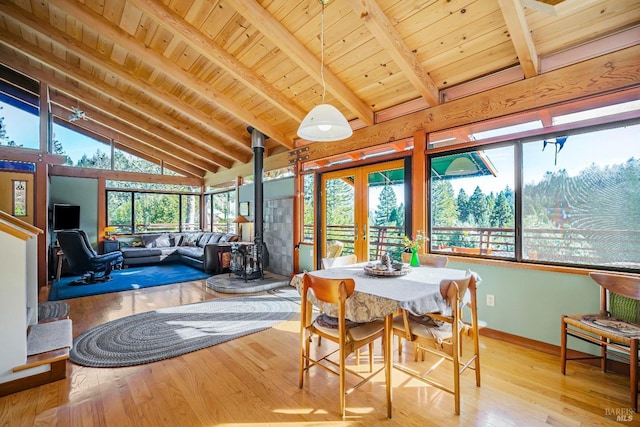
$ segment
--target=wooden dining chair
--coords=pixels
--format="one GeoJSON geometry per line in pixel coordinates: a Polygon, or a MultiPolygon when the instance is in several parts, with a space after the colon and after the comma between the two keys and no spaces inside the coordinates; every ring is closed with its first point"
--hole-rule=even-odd
{"type": "MultiPolygon", "coordinates": [[[[438,255],[426,253],[427,254],[418,254],[419,260],[421,266],[428,266],[442,268],[446,267],[448,263],[448,258],[443,255],[438,255]]],[[[408,252],[402,252],[401,258],[403,263],[409,263],[411,259],[412,254],[408,252]]]]}
{"type": "Polygon", "coordinates": [[[566,361],[581,359],[600,359],[602,372],[607,372],[607,359],[615,359],[630,363],[630,398],[633,409],[637,412],[638,408],[637,398],[638,388],[638,354],[640,335],[640,276],[636,276],[598,272],[592,272],[588,274],[600,287],[600,313],[592,314],[579,314],[561,315],[561,371],[564,376],[566,372],[566,361]],[[568,335],[599,346],[601,351],[599,356],[589,356],[567,357],[567,339],[568,335]]]}
{"type": "Polygon", "coordinates": [[[394,318],[393,325],[393,334],[416,343],[415,361],[418,362],[418,355],[422,354],[422,361],[425,362],[425,352],[436,355],[438,359],[425,373],[419,373],[400,364],[395,364],[396,368],[412,376],[444,391],[454,395],[455,413],[460,415],[460,376],[467,368],[475,370],[476,387],[480,387],[479,331],[477,313],[477,300],[475,276],[469,272],[463,280],[443,280],[440,285],[441,291],[451,310],[451,314],[429,313],[418,316],[401,309],[401,314],[394,318]],[[445,360],[452,362],[453,368],[453,386],[439,382],[429,374],[445,360]],[[469,305],[471,312],[470,324],[462,322],[462,310],[465,305],[463,301],[464,296],[467,291],[471,292],[469,305]],[[469,334],[473,342],[472,354],[468,357],[462,357],[462,339],[464,334],[469,334]]]}
{"type": "MultiPolygon", "coordinates": [[[[448,263],[448,259],[446,256],[427,253],[423,254],[418,254],[419,260],[421,266],[426,266],[438,268],[442,268],[446,267],[448,263]]],[[[411,259],[412,253],[408,252],[402,252],[401,258],[403,263],[409,263],[411,259]]],[[[398,355],[401,356],[403,346],[402,337],[398,336],[398,355]]],[[[417,351],[417,343],[414,350],[417,351]]]]}
{"type": "Polygon", "coordinates": [[[336,268],[354,264],[357,263],[357,256],[354,254],[350,254],[348,255],[344,255],[336,257],[332,257],[322,258],[322,269],[336,268]]]}
{"type": "MultiPolygon", "coordinates": [[[[384,336],[384,322],[380,320],[364,323],[354,323],[345,318],[345,304],[348,298],[353,294],[355,287],[355,280],[348,278],[342,279],[322,278],[305,273],[303,277],[303,286],[301,294],[300,351],[299,385],[302,389],[304,382],[304,375],[312,366],[317,366],[339,376],[340,402],[340,413],[344,418],[346,410],[346,395],[368,381],[384,369],[384,366],[373,373],[373,341],[384,336]],[[365,345],[369,345],[369,375],[365,377],[360,373],[351,368],[347,368],[346,360],[349,355],[365,345]],[[338,305],[338,318],[333,318],[321,313],[314,319],[312,315],[313,307],[307,297],[310,290],[317,300],[326,303],[338,305]],[[314,336],[322,337],[338,345],[338,349],[328,352],[324,352],[319,348],[315,350],[316,358],[312,357],[310,344],[314,336]],[[345,383],[346,372],[358,376],[361,381],[347,391],[345,383]],[[338,353],[338,358],[337,362],[330,357],[338,353]]],[[[390,411],[390,385],[385,376],[387,391],[387,407],[390,411]]]]}

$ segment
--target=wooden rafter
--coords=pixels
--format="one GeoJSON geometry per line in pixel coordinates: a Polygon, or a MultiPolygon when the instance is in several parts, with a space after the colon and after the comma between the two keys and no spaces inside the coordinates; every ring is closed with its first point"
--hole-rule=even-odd
{"type": "MultiPolygon", "coordinates": [[[[279,22],[266,10],[257,3],[240,0],[227,0],[226,2],[255,26],[263,35],[269,39],[311,77],[319,83],[323,83],[319,72],[321,64],[320,60],[313,54],[300,42],[279,22]]],[[[332,72],[325,65],[324,74],[327,90],[366,124],[370,126],[374,124],[374,111],[359,98],[332,72]]]]}
{"type": "MultiPolygon", "coordinates": [[[[208,162],[193,158],[190,162],[183,161],[180,156],[172,155],[165,152],[160,148],[168,148],[160,141],[140,131],[130,128],[125,124],[105,116],[95,109],[87,108],[83,104],[82,109],[87,114],[88,120],[77,121],[72,124],[118,141],[123,145],[144,154],[143,158],[149,157],[164,161],[170,161],[181,170],[190,175],[203,177],[206,170],[217,169],[208,162]]],[[[52,96],[51,113],[65,122],[70,110],[57,103],[66,97],[52,96]]],[[[178,151],[174,147],[173,151],[178,151]]],[[[186,156],[186,151],[182,156],[186,156]]]]}
{"type": "Polygon", "coordinates": [[[524,11],[520,0],[498,0],[506,24],[510,34],[510,36],[526,78],[534,77],[539,74],[540,64],[539,58],[527,23],[524,11]]]}
{"type": "MultiPolygon", "coordinates": [[[[35,31],[54,42],[66,47],[70,52],[106,72],[114,75],[134,88],[146,93],[157,101],[177,110],[196,121],[201,123],[216,132],[222,137],[232,141],[238,147],[246,147],[244,151],[238,150],[228,144],[223,144],[212,141],[208,145],[223,155],[228,155],[237,160],[244,159],[251,151],[243,139],[244,137],[228,127],[218,123],[212,123],[210,117],[186,102],[176,98],[168,91],[153,85],[124,71],[121,66],[110,59],[99,56],[84,44],[56,30],[45,28],[32,16],[16,6],[8,6],[2,9],[2,13],[35,31]]],[[[62,60],[51,59],[59,64],[65,64],[62,60]]],[[[156,114],[156,110],[148,109],[156,114]]],[[[46,63],[46,58],[42,61],[46,63]]]]}
{"type": "Polygon", "coordinates": [[[131,3],[141,9],[159,23],[185,40],[203,56],[232,75],[246,86],[250,88],[264,98],[274,106],[298,122],[302,121],[305,115],[304,111],[285,96],[267,83],[234,57],[228,53],[192,25],[187,22],[174,12],[159,2],[152,0],[130,0],[131,3]]]}
{"type": "MultiPolygon", "coordinates": [[[[119,28],[115,27],[87,8],[71,0],[50,0],[49,2],[85,24],[95,29],[128,51],[132,53],[139,59],[152,66],[157,70],[168,76],[180,76],[180,83],[214,103],[221,108],[260,130],[281,144],[289,148],[293,147],[293,141],[277,129],[271,126],[221,93],[214,91],[212,87],[189,73],[176,64],[168,61],[163,57],[155,54],[131,36],[119,28]]],[[[236,144],[241,137],[232,130],[222,131],[221,124],[211,125],[219,133],[226,135],[230,133],[235,136],[231,138],[236,144]]],[[[205,119],[204,124],[210,121],[205,119]]],[[[175,101],[179,100],[174,97],[175,101]]]]}
{"type": "Polygon", "coordinates": [[[375,0],[347,0],[352,8],[361,18],[369,30],[386,51],[390,54],[396,65],[400,68],[407,78],[431,107],[440,103],[438,87],[426,71],[419,63],[416,56],[406,44],[375,0]]]}

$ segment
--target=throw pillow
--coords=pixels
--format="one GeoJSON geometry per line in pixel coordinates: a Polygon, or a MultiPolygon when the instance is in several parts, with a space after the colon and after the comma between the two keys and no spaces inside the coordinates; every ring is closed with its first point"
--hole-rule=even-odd
{"type": "Polygon", "coordinates": [[[183,237],[181,245],[184,246],[188,246],[195,247],[198,239],[199,238],[199,234],[195,233],[189,233],[191,234],[187,234],[183,237]]]}
{"type": "Polygon", "coordinates": [[[163,234],[156,238],[156,239],[154,243],[155,247],[159,248],[170,247],[171,245],[170,239],[168,235],[164,234],[163,234]]]}
{"type": "Polygon", "coordinates": [[[155,241],[158,237],[160,235],[156,234],[152,234],[144,235],[145,234],[141,235],[141,239],[143,244],[145,248],[151,248],[155,247],[155,241]]]}

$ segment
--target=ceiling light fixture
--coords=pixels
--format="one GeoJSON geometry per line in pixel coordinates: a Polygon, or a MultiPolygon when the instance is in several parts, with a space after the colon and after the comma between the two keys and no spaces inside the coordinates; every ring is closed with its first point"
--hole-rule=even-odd
{"type": "Polygon", "coordinates": [[[324,76],[324,10],[325,6],[331,0],[317,0],[322,4],[321,41],[321,67],[320,71],[322,82],[322,104],[315,106],[306,116],[299,126],[297,133],[299,137],[311,141],[319,142],[336,141],[346,139],[352,135],[353,131],[346,119],[337,108],[329,104],[325,104],[325,100],[326,88],[324,76]]]}

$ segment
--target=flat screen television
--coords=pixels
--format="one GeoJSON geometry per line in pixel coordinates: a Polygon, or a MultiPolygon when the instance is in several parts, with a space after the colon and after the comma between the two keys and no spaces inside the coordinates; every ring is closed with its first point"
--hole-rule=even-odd
{"type": "Polygon", "coordinates": [[[54,204],[53,209],[53,231],[75,229],[80,228],[80,206],[65,204],[54,204]]]}

